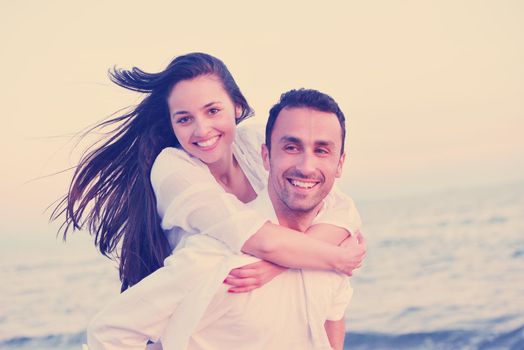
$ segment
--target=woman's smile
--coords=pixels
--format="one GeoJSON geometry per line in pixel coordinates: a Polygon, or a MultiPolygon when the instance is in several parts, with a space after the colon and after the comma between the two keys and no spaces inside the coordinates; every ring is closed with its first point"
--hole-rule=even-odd
{"type": "Polygon", "coordinates": [[[203,150],[210,150],[214,148],[214,147],[218,142],[221,135],[217,135],[212,137],[204,140],[193,142],[193,144],[199,147],[203,150]]]}

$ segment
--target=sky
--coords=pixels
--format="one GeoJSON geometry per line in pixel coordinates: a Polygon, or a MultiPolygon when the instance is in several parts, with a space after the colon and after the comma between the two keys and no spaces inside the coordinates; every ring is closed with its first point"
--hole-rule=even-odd
{"type": "Polygon", "coordinates": [[[340,186],[357,199],[418,195],[437,191],[524,181],[524,143],[520,134],[524,131],[524,4],[520,1],[324,1],[269,1],[253,3],[246,1],[202,2],[158,1],[91,1],[87,3],[60,0],[34,1],[0,1],[0,59],[4,84],[0,85],[2,103],[1,154],[3,162],[0,186],[1,232],[34,229],[48,223],[46,208],[66,191],[71,173],[51,175],[74,165],[82,151],[94,138],[78,144],[78,133],[122,108],[138,102],[141,96],[111,85],[107,77],[107,70],[114,66],[129,68],[136,66],[148,71],[160,71],[177,55],[197,51],[213,54],[225,62],[256,112],[255,122],[264,124],[270,107],[285,90],[301,87],[314,88],[334,96],[348,118],[348,160],[340,186]]]}

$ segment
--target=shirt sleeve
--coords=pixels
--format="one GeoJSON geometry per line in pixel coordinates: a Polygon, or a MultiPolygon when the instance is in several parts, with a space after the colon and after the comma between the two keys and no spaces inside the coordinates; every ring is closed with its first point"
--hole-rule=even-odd
{"type": "MultiPolygon", "coordinates": [[[[216,292],[212,289],[219,285],[230,269],[227,258],[229,250],[221,243],[216,240],[204,235],[194,236],[191,248],[184,248],[177,251],[166,259],[166,264],[121,294],[117,296],[107,305],[91,320],[87,329],[87,339],[90,350],[101,350],[105,349],[120,350],[145,350],[148,340],[158,341],[168,324],[174,312],[183,313],[184,309],[179,309],[188,296],[202,296],[190,303],[191,312],[196,313],[197,308],[204,310],[210,298],[216,292]]],[[[187,320],[191,316],[186,313],[183,320],[187,320]]]]}
{"type": "Polygon", "coordinates": [[[335,291],[331,306],[328,312],[327,316],[327,320],[334,321],[340,320],[344,315],[347,308],[351,300],[353,294],[353,290],[350,284],[350,279],[346,276],[341,276],[341,281],[339,285],[337,290],[335,291]]]}
{"type": "Polygon", "coordinates": [[[197,159],[190,157],[186,152],[173,148],[165,148],[156,159],[151,172],[151,182],[156,196],[158,212],[161,218],[161,225],[164,230],[168,230],[174,227],[179,227],[191,234],[199,233],[208,235],[223,242],[235,253],[239,253],[246,240],[252,235],[265,223],[266,219],[240,201],[233,195],[228,193],[218,184],[205,165],[197,159]]]}
{"type": "Polygon", "coordinates": [[[330,224],[347,229],[352,234],[358,230],[360,230],[362,225],[361,219],[358,211],[352,199],[335,186],[325,199],[323,207],[315,219],[314,224],[324,223],[325,224],[330,224]]]}

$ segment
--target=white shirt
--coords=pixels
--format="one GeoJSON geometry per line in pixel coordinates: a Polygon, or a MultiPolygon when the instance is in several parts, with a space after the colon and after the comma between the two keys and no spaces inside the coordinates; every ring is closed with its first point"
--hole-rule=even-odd
{"type": "MultiPolygon", "coordinates": [[[[253,262],[258,260],[239,253],[246,240],[264,224],[267,219],[240,201],[233,195],[226,193],[211,175],[206,165],[199,160],[178,149],[168,148],[160,153],[152,167],[151,178],[163,227],[171,243],[179,243],[174,254],[167,258],[164,266],[118,296],[92,320],[88,328],[88,341],[90,349],[144,349],[148,339],[157,341],[161,336],[165,349],[185,349],[191,335],[216,292],[231,269],[253,262]],[[161,335],[167,326],[168,331],[161,335]]],[[[263,167],[260,155],[261,134],[249,128],[238,128],[232,152],[258,194],[267,183],[267,175],[263,167]]],[[[340,192],[333,191],[328,196],[318,218],[318,222],[333,224],[347,229],[352,232],[360,227],[360,219],[352,201],[340,192]]]]}
{"type": "MultiPolygon", "coordinates": [[[[191,336],[187,350],[226,350],[240,348],[247,350],[286,350],[293,349],[310,350],[331,349],[324,327],[325,320],[340,320],[351,298],[352,290],[347,277],[333,272],[290,269],[277,276],[262,287],[247,293],[232,294],[227,292],[228,286],[220,286],[214,296],[191,336]]],[[[273,222],[278,222],[266,190],[264,190],[250,206],[273,222]]],[[[176,332],[176,329],[168,329],[164,333],[176,332]]]]}
{"type": "MultiPolygon", "coordinates": [[[[211,236],[226,244],[234,253],[240,253],[244,242],[264,224],[265,220],[259,215],[231,194],[226,192],[216,181],[210,172],[206,164],[182,150],[170,147],[162,150],[154,162],[151,172],[151,182],[156,196],[158,213],[162,219],[161,224],[166,233],[172,248],[182,246],[177,244],[192,234],[203,233],[211,236]]],[[[261,158],[260,151],[263,140],[262,134],[252,125],[245,127],[238,127],[233,145],[233,154],[257,194],[267,185],[267,173],[264,168],[261,158]]]]}

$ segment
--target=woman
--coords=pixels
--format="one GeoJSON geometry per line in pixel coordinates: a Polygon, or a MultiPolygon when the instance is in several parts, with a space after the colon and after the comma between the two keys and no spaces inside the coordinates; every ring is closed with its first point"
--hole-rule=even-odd
{"type": "MultiPolygon", "coordinates": [[[[294,231],[268,222],[243,204],[252,200],[267,182],[253,135],[247,129],[236,134],[235,125],[251,115],[252,111],[226,67],[220,60],[205,54],[195,53],[177,57],[163,72],[150,74],[135,68],[131,70],[114,70],[111,74],[112,81],[125,88],[147,94],[143,101],[129,113],[103,123],[99,127],[116,126],[108,140],[82,159],[76,171],[68,194],[54,216],[65,213],[65,236],[69,229],[77,229],[86,225],[95,236],[95,243],[104,255],[113,254],[120,243],[120,275],[123,291],[158,269],[175,246],[181,247],[188,234],[205,233],[224,243],[234,252],[244,252],[286,267],[301,268],[334,269],[350,274],[359,265],[363,252],[335,246],[348,236],[345,230],[329,225],[317,225],[311,234],[329,243],[324,244],[294,231]]],[[[233,270],[226,280],[233,285],[232,291],[246,291],[265,283],[283,270],[270,262],[259,262],[245,268],[233,270]]],[[[328,219],[342,207],[344,213],[351,209],[352,202],[332,200],[326,211],[328,219]]],[[[197,281],[184,278],[190,276],[179,274],[180,295],[190,292],[197,281]]],[[[349,228],[352,224],[349,220],[340,218],[341,226],[349,228]]]]}

